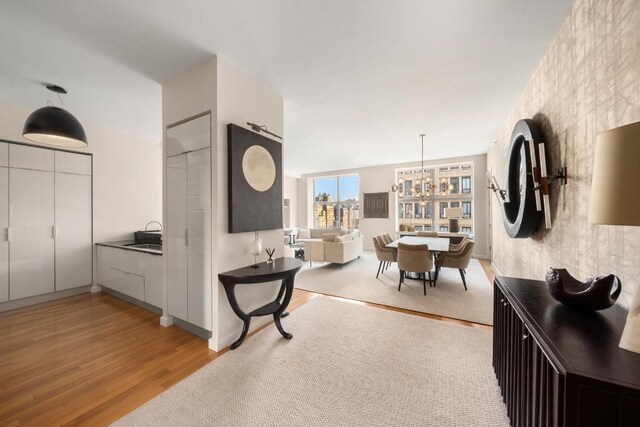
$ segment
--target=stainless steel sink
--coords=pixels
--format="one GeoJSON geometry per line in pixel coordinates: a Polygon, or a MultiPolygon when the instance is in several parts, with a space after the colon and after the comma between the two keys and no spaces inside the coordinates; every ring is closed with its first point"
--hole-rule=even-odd
{"type": "Polygon", "coordinates": [[[131,244],[123,245],[125,246],[132,247],[144,249],[156,250],[160,251],[162,250],[162,246],[161,244],[149,243],[133,243],[131,244]]]}

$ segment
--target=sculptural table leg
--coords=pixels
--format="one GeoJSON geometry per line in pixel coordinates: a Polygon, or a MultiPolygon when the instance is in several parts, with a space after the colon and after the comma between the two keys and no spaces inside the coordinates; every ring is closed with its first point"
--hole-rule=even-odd
{"type": "Polygon", "coordinates": [[[230,305],[235,314],[244,322],[242,332],[238,340],[237,339],[230,347],[232,351],[237,348],[241,345],[247,334],[249,329],[251,318],[245,313],[241,310],[238,304],[237,300],[235,296],[235,284],[231,285],[225,287],[225,291],[227,295],[230,305]]]}
{"type": "Polygon", "coordinates": [[[284,298],[279,309],[273,314],[274,318],[274,322],[278,330],[282,335],[286,339],[291,339],[293,335],[285,331],[282,326],[280,320],[282,315],[289,303],[292,295],[294,284],[294,280],[293,276],[283,280],[281,286],[277,299],[278,301],[284,292],[284,298]]]}

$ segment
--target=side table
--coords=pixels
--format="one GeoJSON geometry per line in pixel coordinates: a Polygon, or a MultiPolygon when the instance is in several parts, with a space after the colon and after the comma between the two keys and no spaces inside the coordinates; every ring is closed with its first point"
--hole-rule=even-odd
{"type": "Polygon", "coordinates": [[[218,278],[223,285],[232,310],[244,323],[241,335],[231,346],[232,351],[240,346],[248,333],[251,317],[273,315],[275,324],[278,330],[284,338],[291,339],[293,335],[283,330],[280,319],[290,301],[293,292],[295,276],[303,264],[301,260],[293,258],[282,257],[276,259],[270,264],[263,262],[256,265],[244,267],[219,274],[218,278]],[[281,287],[275,300],[249,313],[245,313],[239,306],[235,294],[235,287],[239,284],[264,283],[281,279],[281,287]]]}

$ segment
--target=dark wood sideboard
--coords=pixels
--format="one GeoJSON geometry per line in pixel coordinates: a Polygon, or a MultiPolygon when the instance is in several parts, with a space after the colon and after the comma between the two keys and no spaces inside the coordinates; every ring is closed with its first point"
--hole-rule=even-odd
{"type": "Polygon", "coordinates": [[[561,304],[550,296],[543,281],[498,277],[495,281],[494,300],[493,365],[512,426],[640,426],[640,354],[621,349],[618,345],[628,312],[619,306],[596,312],[581,312],[561,304]]]}

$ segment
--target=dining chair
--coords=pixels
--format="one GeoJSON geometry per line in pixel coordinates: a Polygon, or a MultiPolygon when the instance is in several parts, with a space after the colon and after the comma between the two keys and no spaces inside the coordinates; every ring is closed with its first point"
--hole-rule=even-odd
{"type": "Polygon", "coordinates": [[[386,247],[387,243],[386,243],[381,235],[373,237],[373,241],[377,259],[380,261],[376,277],[378,279],[380,272],[384,272],[384,271],[392,262],[396,262],[396,252],[392,249],[386,247]]]}
{"type": "Polygon", "coordinates": [[[431,282],[431,274],[430,272],[433,266],[432,256],[429,252],[428,245],[411,245],[399,243],[397,253],[397,261],[400,272],[398,291],[401,291],[401,286],[404,282],[405,274],[407,271],[411,272],[422,273],[423,283],[423,292],[426,297],[426,274],[428,274],[430,284],[431,282]]]}
{"type": "Polygon", "coordinates": [[[438,232],[436,231],[418,231],[417,233],[417,237],[438,237],[438,232]]]}
{"type": "Polygon", "coordinates": [[[463,245],[456,251],[445,252],[439,255],[436,259],[436,275],[435,273],[436,281],[441,267],[457,268],[462,279],[465,291],[467,290],[466,281],[466,269],[469,264],[475,243],[476,242],[470,239],[460,244],[463,245]]]}

